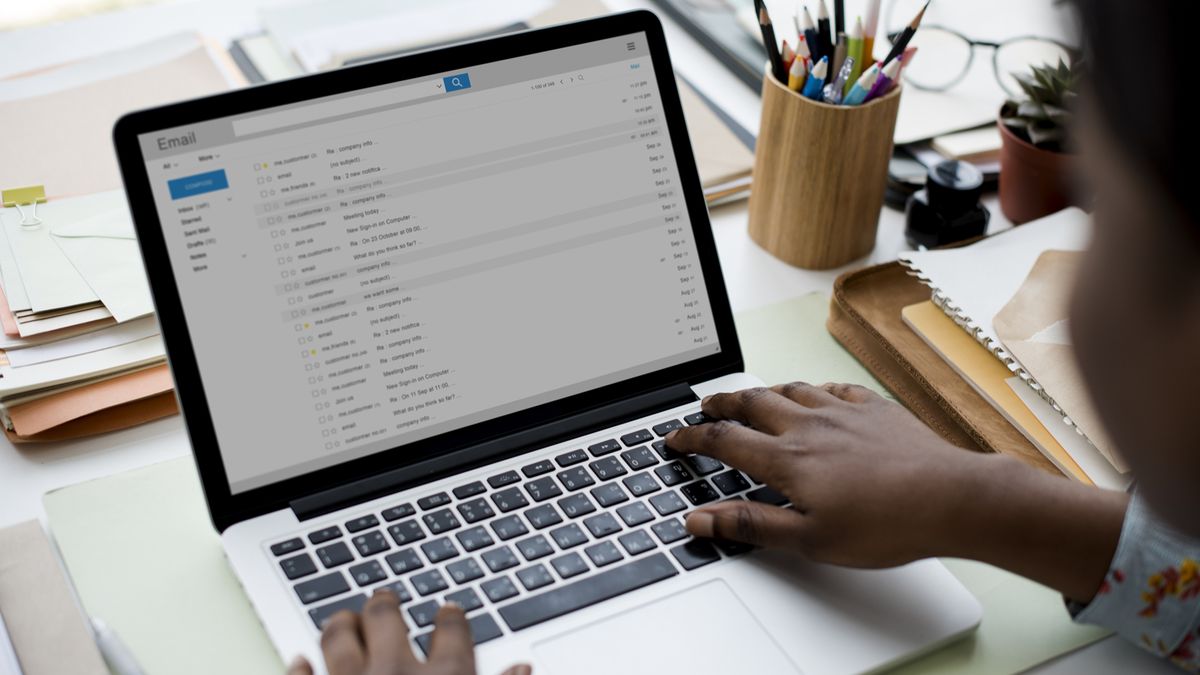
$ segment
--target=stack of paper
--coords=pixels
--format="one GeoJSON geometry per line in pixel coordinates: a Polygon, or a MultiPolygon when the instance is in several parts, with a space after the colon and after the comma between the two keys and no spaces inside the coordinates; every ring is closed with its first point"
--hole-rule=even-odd
{"type": "Polygon", "coordinates": [[[1073,355],[1066,323],[1067,300],[1074,277],[1074,263],[1090,237],[1090,218],[1079,209],[1069,209],[964,248],[903,253],[900,259],[933,289],[933,300],[940,312],[932,311],[927,302],[904,309],[903,320],[1063,472],[1082,481],[1121,490],[1132,480],[1128,468],[1109,444],[1073,363],[1073,355]],[[965,344],[959,336],[975,338],[965,344]]]}
{"type": "Polygon", "coordinates": [[[67,64],[0,82],[0,130],[5,130],[5,161],[0,162],[0,189],[40,183],[50,198],[35,209],[39,224],[13,206],[0,210],[0,420],[12,440],[54,440],[119,428],[173,412],[172,384],[146,278],[111,145],[111,127],[126,111],[230,88],[236,74],[198,36],[184,33],[82,62],[67,64]]]}

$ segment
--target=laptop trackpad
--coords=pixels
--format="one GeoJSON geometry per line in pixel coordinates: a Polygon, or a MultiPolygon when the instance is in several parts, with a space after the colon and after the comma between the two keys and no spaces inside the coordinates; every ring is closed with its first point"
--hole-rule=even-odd
{"type": "Polygon", "coordinates": [[[533,645],[539,672],[548,675],[611,675],[615,673],[796,673],[800,672],[724,581],[718,579],[549,639],[533,645]]]}

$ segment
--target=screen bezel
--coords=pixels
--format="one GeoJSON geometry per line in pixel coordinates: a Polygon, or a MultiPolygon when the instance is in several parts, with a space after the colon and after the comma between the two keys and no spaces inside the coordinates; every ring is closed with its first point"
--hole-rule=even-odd
{"type": "Polygon", "coordinates": [[[114,144],[175,383],[176,392],[214,526],[220,531],[237,522],[278,510],[300,497],[576,415],[635,395],[683,383],[693,384],[744,369],[742,357],[708,215],[661,26],[653,12],[641,10],[497,37],[196,99],[127,114],[114,127],[114,144]],[[645,33],[691,224],[721,352],[582,393],[239,493],[231,492],[154,199],[138,136],[147,133],[358,90],[634,33],[645,33]]]}

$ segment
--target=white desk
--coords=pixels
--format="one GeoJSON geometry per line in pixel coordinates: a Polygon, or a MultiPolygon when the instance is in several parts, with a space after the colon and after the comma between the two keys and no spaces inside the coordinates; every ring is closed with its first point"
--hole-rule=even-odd
{"type": "MultiPolygon", "coordinates": [[[[65,60],[76,59],[180,31],[197,30],[226,45],[230,39],[257,31],[257,8],[287,0],[190,0],[97,15],[57,25],[0,34],[0,77],[65,60]]],[[[46,491],[184,455],[190,448],[179,416],[135,428],[77,442],[18,446],[0,440],[0,526],[35,518],[45,520],[41,497],[46,491]]],[[[882,213],[877,246],[868,258],[838,270],[815,272],[797,269],[780,262],[755,245],[746,234],[747,205],[743,202],[714,209],[712,223],[732,306],[736,312],[814,291],[829,293],[835,277],[846,269],[892,259],[904,246],[902,214],[885,208],[882,213]]],[[[679,71],[752,133],[758,133],[758,96],[754,94],[678,28],[665,20],[672,58],[679,71]]],[[[1113,637],[1033,671],[1051,674],[1074,672],[1111,673],[1172,673],[1176,670],[1113,637]]],[[[649,6],[644,0],[606,0],[611,7],[622,9],[649,6]]],[[[993,230],[1008,226],[993,199],[987,201],[993,212],[993,230]]]]}

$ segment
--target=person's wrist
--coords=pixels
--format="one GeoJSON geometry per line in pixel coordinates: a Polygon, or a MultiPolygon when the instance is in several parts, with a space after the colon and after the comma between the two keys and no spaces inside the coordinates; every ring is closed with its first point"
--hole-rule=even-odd
{"type": "Polygon", "coordinates": [[[1017,512],[1024,511],[1022,502],[1032,499],[1033,469],[1008,456],[996,454],[981,454],[959,449],[959,455],[949,463],[940,482],[948,493],[940,499],[943,509],[941,520],[934,529],[938,534],[932,545],[936,556],[964,558],[992,562],[990,552],[1007,547],[1020,520],[1017,512]]]}

